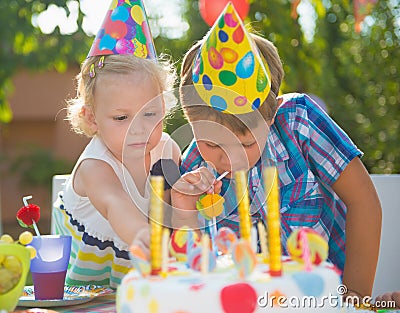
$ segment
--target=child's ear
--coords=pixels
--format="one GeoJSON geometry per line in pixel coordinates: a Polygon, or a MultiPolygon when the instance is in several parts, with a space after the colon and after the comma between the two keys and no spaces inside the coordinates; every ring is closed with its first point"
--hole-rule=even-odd
{"type": "Polygon", "coordinates": [[[84,119],[85,120],[87,125],[93,134],[97,132],[97,124],[95,116],[91,107],[84,105],[81,110],[81,115],[84,119]]]}

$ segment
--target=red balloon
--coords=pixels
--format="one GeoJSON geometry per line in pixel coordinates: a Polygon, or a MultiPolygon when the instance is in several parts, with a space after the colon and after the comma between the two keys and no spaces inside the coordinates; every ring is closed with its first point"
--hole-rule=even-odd
{"type": "Polygon", "coordinates": [[[249,4],[248,0],[199,0],[199,7],[200,13],[205,22],[210,26],[214,24],[216,20],[222,12],[226,5],[231,1],[239,15],[242,20],[246,18],[249,12],[249,4]]]}

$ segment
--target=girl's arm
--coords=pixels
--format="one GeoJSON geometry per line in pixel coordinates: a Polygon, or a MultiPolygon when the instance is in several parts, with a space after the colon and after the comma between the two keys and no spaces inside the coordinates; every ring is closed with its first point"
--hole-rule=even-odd
{"type": "Polygon", "coordinates": [[[120,238],[126,243],[130,245],[141,229],[148,228],[147,216],[141,212],[129,195],[124,189],[120,181],[113,170],[110,165],[103,161],[94,159],[83,160],[77,171],[74,181],[74,189],[82,196],[87,196],[96,209],[107,219],[113,229],[120,238]]]}
{"type": "Polygon", "coordinates": [[[349,293],[352,291],[362,296],[370,296],[372,292],[379,251],[382,215],[380,202],[377,193],[366,169],[358,157],[355,157],[346,167],[332,187],[338,196],[343,200],[347,207],[346,226],[346,258],[343,276],[343,283],[347,286],[349,293]]]}

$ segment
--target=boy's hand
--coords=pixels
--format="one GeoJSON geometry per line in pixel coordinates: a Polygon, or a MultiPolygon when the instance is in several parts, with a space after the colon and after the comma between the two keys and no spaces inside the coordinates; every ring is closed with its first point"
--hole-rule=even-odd
{"type": "MultiPolygon", "coordinates": [[[[376,297],[375,302],[378,301],[379,301],[380,305],[382,308],[384,307],[382,302],[385,302],[394,301],[396,308],[400,308],[400,290],[398,291],[386,293],[382,295],[376,297]]],[[[390,303],[386,303],[387,306],[390,303]]]]}
{"type": "Polygon", "coordinates": [[[184,174],[173,186],[171,192],[171,203],[174,209],[174,215],[173,219],[176,221],[182,221],[183,225],[187,220],[190,227],[190,221],[197,221],[197,214],[196,203],[201,195],[205,193],[218,193],[221,191],[222,183],[221,181],[217,181],[214,175],[205,167],[201,167],[196,170],[184,174]]]}

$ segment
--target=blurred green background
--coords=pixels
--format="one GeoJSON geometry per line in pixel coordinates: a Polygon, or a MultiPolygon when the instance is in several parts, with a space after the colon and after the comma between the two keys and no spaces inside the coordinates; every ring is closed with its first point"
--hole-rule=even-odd
{"type": "MultiPolygon", "coordinates": [[[[303,0],[302,5],[308,6],[308,13],[292,17],[292,2],[285,0],[252,0],[250,4],[250,12],[245,22],[250,23],[255,30],[275,43],[279,50],[286,73],[282,92],[306,92],[317,96],[325,102],[329,113],[365,153],[363,160],[370,173],[400,173],[399,125],[400,121],[400,93],[399,86],[400,56],[400,6],[397,0],[379,0],[364,21],[360,32],[355,32],[354,1],[338,0],[303,0]]],[[[51,34],[43,34],[40,28],[32,26],[32,18],[47,9],[49,5],[56,5],[64,9],[67,15],[71,14],[71,2],[79,5],[79,1],[49,0],[11,0],[0,2],[0,128],[13,118],[7,100],[13,89],[12,77],[21,68],[37,71],[56,70],[63,73],[71,65],[77,66],[86,56],[94,36],[85,34],[82,25],[84,14],[80,9],[77,18],[77,30],[71,34],[61,35],[59,26],[51,34]]],[[[185,52],[195,41],[203,37],[209,28],[201,18],[196,0],[178,0],[185,28],[177,39],[164,26],[161,11],[145,2],[158,53],[163,52],[171,55],[178,67],[185,52]]],[[[171,132],[185,122],[178,110],[167,124],[167,131],[171,132]]]]}

